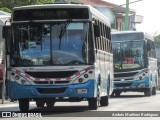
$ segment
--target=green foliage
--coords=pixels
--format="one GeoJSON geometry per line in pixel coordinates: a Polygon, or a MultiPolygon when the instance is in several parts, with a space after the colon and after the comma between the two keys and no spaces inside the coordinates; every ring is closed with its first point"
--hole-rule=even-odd
{"type": "Polygon", "coordinates": [[[36,4],[40,4],[48,2],[54,2],[56,0],[37,0],[36,4]]]}
{"type": "Polygon", "coordinates": [[[4,8],[0,8],[0,11],[2,11],[6,12],[11,13],[11,10],[5,7],[4,8]]]}
{"type": "Polygon", "coordinates": [[[0,10],[6,11],[7,12],[11,12],[11,9],[15,8],[13,7],[24,6],[28,5],[41,4],[47,2],[53,2],[56,0],[1,0],[0,3],[0,10]]]}
{"type": "Polygon", "coordinates": [[[2,7],[2,3],[0,1],[0,7],[2,7]]]}
{"type": "Polygon", "coordinates": [[[160,48],[160,34],[154,37],[155,41],[155,46],[156,48],[160,48]]]}

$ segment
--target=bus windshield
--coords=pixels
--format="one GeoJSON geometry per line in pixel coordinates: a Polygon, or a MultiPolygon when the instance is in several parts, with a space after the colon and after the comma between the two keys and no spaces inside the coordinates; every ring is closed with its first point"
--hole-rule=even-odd
{"type": "Polygon", "coordinates": [[[114,62],[114,69],[116,70],[131,69],[135,69],[139,68],[144,67],[144,41],[126,41],[124,42],[115,42],[111,43],[113,44],[113,52],[114,58],[113,56],[114,62]]]}
{"type": "Polygon", "coordinates": [[[12,56],[12,64],[16,66],[31,66],[38,65],[42,66],[49,65],[65,65],[92,64],[91,61],[93,55],[89,54],[89,51],[92,50],[91,40],[89,40],[89,26],[90,28],[89,22],[74,22],[68,21],[70,22],[63,21],[65,22],[41,23],[32,23],[14,24],[13,27],[14,48],[14,52],[12,56]]]}

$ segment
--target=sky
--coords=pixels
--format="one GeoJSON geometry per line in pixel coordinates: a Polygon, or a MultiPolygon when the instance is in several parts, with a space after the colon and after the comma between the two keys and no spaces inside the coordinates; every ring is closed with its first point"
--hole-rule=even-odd
{"type": "MultiPolygon", "coordinates": [[[[137,25],[136,27],[138,31],[144,31],[152,35],[156,35],[160,34],[160,12],[159,14],[160,8],[160,4],[159,6],[160,0],[142,0],[144,1],[139,1],[140,2],[133,3],[129,5],[130,8],[135,10],[137,15],[139,15],[143,16],[143,23],[137,25]]],[[[126,2],[126,0],[103,0],[105,1],[119,5],[125,4],[126,2]]],[[[138,0],[129,0],[129,2],[137,1],[138,0]]]]}

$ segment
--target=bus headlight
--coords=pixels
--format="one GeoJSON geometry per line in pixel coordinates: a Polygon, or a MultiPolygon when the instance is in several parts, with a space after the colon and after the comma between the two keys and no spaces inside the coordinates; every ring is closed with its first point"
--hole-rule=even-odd
{"type": "Polygon", "coordinates": [[[74,84],[83,83],[87,82],[89,79],[90,78],[84,78],[84,76],[81,76],[75,80],[74,83],[74,84]]]}
{"type": "Polygon", "coordinates": [[[141,76],[139,76],[139,80],[142,80],[143,77],[141,76]]]}
{"type": "Polygon", "coordinates": [[[18,76],[17,74],[15,77],[15,80],[19,80],[20,78],[19,74],[18,76]]]}
{"type": "Polygon", "coordinates": [[[83,81],[83,78],[79,78],[78,81],[80,83],[84,82],[83,81]]]}
{"type": "Polygon", "coordinates": [[[17,74],[13,75],[12,73],[12,81],[15,81],[19,84],[26,85],[30,85],[30,82],[28,80],[17,74]]]}
{"type": "Polygon", "coordinates": [[[88,74],[84,74],[84,78],[88,78],[88,74]]]}
{"type": "Polygon", "coordinates": [[[146,77],[141,75],[139,76],[138,76],[133,80],[142,80],[146,77]]]}
{"type": "Polygon", "coordinates": [[[73,83],[76,84],[80,83],[84,83],[88,81],[88,80],[92,80],[96,78],[94,78],[94,73],[91,69],[90,71],[86,72],[83,74],[82,74],[75,79],[73,83]]]}
{"type": "Polygon", "coordinates": [[[30,82],[25,79],[21,78],[20,80],[16,80],[17,83],[24,85],[30,85],[30,82]]]}
{"type": "Polygon", "coordinates": [[[28,82],[26,80],[22,79],[21,80],[21,84],[26,84],[28,82]]]}
{"type": "Polygon", "coordinates": [[[134,80],[142,80],[149,75],[148,74],[147,72],[143,72],[145,73],[141,73],[134,78],[134,80]]]}
{"type": "Polygon", "coordinates": [[[31,83],[26,80],[22,78],[18,80],[15,81],[19,84],[26,85],[31,85],[29,84],[31,83]]]}

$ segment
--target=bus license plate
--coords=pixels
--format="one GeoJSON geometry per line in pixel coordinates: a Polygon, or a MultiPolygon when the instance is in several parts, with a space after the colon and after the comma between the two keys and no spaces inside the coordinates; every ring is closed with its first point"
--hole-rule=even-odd
{"type": "Polygon", "coordinates": [[[87,89],[77,89],[77,93],[81,94],[82,93],[87,93],[87,89]]]}

